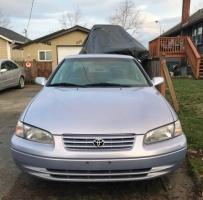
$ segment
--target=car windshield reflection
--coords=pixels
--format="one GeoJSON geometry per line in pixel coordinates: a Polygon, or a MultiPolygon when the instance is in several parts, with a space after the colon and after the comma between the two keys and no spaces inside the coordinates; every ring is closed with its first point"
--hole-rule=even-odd
{"type": "Polygon", "coordinates": [[[52,78],[48,85],[49,86],[78,87],[137,87],[144,87],[149,86],[149,84],[139,67],[133,59],[124,59],[102,58],[82,58],[78,59],[67,59],[63,62],[58,70],[52,78]]]}

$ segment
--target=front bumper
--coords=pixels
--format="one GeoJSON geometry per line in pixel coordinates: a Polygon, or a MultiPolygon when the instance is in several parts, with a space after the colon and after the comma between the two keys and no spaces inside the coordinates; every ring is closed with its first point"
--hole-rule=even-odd
{"type": "Polygon", "coordinates": [[[179,168],[183,161],[185,157],[186,151],[186,147],[179,150],[169,153],[161,155],[147,157],[131,158],[109,159],[62,159],[38,156],[33,155],[21,152],[17,150],[11,149],[13,158],[16,164],[21,170],[30,174],[44,179],[57,181],[86,182],[126,181],[143,180],[151,179],[157,177],[165,175],[179,168]]]}

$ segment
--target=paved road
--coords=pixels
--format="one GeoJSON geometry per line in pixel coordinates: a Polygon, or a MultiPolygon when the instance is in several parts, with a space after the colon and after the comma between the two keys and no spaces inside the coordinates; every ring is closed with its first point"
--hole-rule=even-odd
{"type": "Polygon", "coordinates": [[[20,172],[16,167],[11,157],[10,150],[10,140],[14,131],[17,120],[28,103],[36,94],[41,88],[40,86],[32,85],[27,85],[23,90],[15,89],[11,89],[3,91],[0,91],[0,199],[5,200],[25,200],[29,199],[36,200],[42,200],[46,199],[53,200],[61,199],[78,200],[111,200],[115,199],[120,200],[130,200],[134,199],[139,200],[145,199],[146,200],[151,200],[180,199],[178,200],[194,199],[194,185],[193,181],[187,172],[187,165],[185,164],[176,172],[164,178],[163,181],[160,179],[156,179],[152,181],[138,182],[107,183],[67,183],[51,182],[42,180],[32,177],[20,172]]]}

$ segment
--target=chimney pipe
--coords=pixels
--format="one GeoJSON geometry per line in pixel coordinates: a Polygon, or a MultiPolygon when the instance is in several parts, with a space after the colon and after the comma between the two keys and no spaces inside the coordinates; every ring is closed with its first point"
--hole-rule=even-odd
{"type": "Polygon", "coordinates": [[[183,0],[182,11],[182,26],[184,26],[184,24],[188,22],[190,14],[190,0],[183,0]]]}

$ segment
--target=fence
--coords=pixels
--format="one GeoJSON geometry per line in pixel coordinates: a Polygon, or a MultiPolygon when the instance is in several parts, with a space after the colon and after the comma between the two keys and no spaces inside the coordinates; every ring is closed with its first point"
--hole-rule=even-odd
{"type": "Polygon", "coordinates": [[[52,62],[41,62],[34,60],[33,61],[25,62],[27,61],[19,62],[15,62],[19,65],[23,67],[24,67],[26,74],[26,82],[34,82],[37,76],[38,77],[45,77],[46,79],[51,75],[52,71],[52,62]],[[27,62],[27,67],[26,65],[27,62]]]}
{"type": "MultiPolygon", "coordinates": [[[[161,68],[161,64],[160,59],[148,59],[150,60],[145,60],[142,65],[143,65],[143,67],[150,78],[151,79],[155,77],[164,77],[163,70],[161,68]]],[[[165,83],[164,83],[161,85],[155,87],[161,92],[164,97],[165,93],[165,83]]]]}

